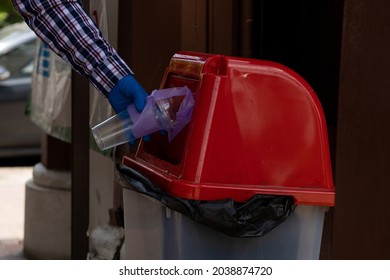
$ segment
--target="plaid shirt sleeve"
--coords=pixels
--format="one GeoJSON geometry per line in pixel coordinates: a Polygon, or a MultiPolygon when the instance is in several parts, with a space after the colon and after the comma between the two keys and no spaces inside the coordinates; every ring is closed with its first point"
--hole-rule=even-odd
{"type": "Polygon", "coordinates": [[[112,47],[105,39],[100,31],[92,20],[84,10],[80,1],[76,0],[12,0],[15,7],[21,14],[26,22],[37,35],[44,42],[57,54],[72,65],[73,69],[89,79],[92,84],[101,92],[107,96],[111,90],[122,77],[132,74],[132,71],[112,47]]]}

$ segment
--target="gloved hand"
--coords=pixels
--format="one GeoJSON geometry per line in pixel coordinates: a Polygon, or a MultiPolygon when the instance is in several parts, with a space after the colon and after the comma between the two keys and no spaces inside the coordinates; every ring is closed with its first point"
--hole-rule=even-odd
{"type": "MultiPolygon", "coordinates": [[[[129,104],[134,103],[136,108],[140,113],[144,109],[146,102],[147,94],[140,84],[136,81],[133,75],[129,75],[122,78],[111,91],[108,96],[109,101],[114,110],[118,113],[126,109],[129,104]]],[[[151,137],[148,135],[143,137],[144,141],[150,141],[151,137]]],[[[130,144],[134,144],[136,142],[131,140],[130,144]]]]}
{"type": "Polygon", "coordinates": [[[141,113],[144,108],[146,103],[147,94],[141,86],[135,79],[133,75],[129,75],[122,78],[111,91],[108,96],[109,101],[114,110],[118,113],[126,109],[129,104],[134,103],[137,110],[141,113]]]}

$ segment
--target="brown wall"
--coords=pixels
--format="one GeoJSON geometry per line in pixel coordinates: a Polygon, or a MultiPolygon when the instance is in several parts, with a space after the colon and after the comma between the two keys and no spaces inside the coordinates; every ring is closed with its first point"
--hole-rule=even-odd
{"type": "Polygon", "coordinates": [[[180,50],[181,32],[181,9],[180,0],[173,0],[127,1],[119,1],[119,34],[118,38],[119,42],[118,51],[134,71],[138,81],[150,92],[158,87],[162,78],[165,68],[168,64],[171,56],[178,50],[180,50]]]}
{"type": "Polygon", "coordinates": [[[119,0],[119,21],[119,52],[135,73],[137,79],[145,88],[149,92],[159,87],[163,74],[173,54],[181,50],[205,52],[224,54],[237,54],[239,42],[237,38],[238,30],[238,1],[215,0],[211,1],[203,0],[165,0],[131,1],[119,0]]]}
{"type": "Polygon", "coordinates": [[[339,121],[338,132],[336,181],[337,191],[334,218],[333,247],[333,259],[390,259],[390,210],[388,209],[390,193],[390,123],[390,81],[388,77],[390,60],[389,52],[390,46],[390,1],[386,0],[371,1],[365,0],[354,1],[345,0],[344,28],[340,82],[339,121]]]}

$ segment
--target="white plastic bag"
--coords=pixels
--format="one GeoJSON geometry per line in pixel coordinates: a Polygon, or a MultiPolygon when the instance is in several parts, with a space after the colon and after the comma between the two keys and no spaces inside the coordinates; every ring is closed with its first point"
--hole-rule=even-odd
{"type": "Polygon", "coordinates": [[[71,67],[62,59],[52,52],[46,44],[38,40],[37,50],[34,63],[34,69],[32,77],[32,89],[31,96],[27,113],[31,120],[46,133],[63,141],[67,142],[71,142],[71,67]]]}

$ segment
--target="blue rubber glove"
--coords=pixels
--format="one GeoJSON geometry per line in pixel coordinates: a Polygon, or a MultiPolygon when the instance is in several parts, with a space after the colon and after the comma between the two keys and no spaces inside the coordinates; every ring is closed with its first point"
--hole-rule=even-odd
{"type": "MultiPolygon", "coordinates": [[[[122,78],[111,91],[108,96],[109,101],[114,110],[118,113],[126,109],[129,104],[134,103],[136,108],[140,113],[144,108],[146,103],[146,99],[148,95],[142,87],[135,79],[133,75],[129,75],[122,78]]],[[[143,137],[144,141],[150,141],[151,137],[148,135],[143,137]]],[[[134,144],[135,142],[134,140],[129,144],[134,144]]]]}
{"type": "Polygon", "coordinates": [[[145,91],[135,79],[133,75],[129,75],[122,78],[111,91],[108,96],[109,101],[114,110],[118,113],[126,109],[129,104],[134,103],[137,110],[141,113],[144,108],[146,103],[147,94],[145,91]]]}

